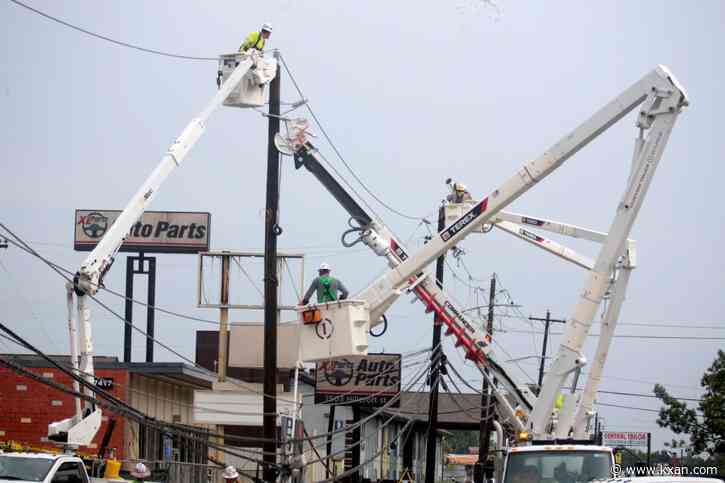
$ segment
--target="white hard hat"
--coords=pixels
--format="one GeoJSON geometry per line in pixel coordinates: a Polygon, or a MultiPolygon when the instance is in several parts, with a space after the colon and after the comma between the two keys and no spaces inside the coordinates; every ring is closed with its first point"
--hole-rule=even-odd
{"type": "Polygon", "coordinates": [[[139,462],[131,472],[131,476],[138,478],[144,478],[148,477],[152,474],[151,473],[148,469],[145,464],[139,462]]]}
{"type": "Polygon", "coordinates": [[[269,23],[264,23],[262,26],[261,30],[263,31],[272,32],[272,25],[269,23]]]}
{"type": "Polygon", "coordinates": [[[460,183],[455,183],[454,185],[454,189],[457,191],[466,191],[466,187],[464,184],[460,183]]]}
{"type": "Polygon", "coordinates": [[[322,271],[324,270],[329,271],[331,270],[330,265],[326,263],[322,263],[319,267],[318,271],[322,271]]]}
{"type": "Polygon", "coordinates": [[[222,475],[223,479],[235,479],[239,477],[239,474],[236,469],[232,466],[227,466],[224,471],[222,475]]]}

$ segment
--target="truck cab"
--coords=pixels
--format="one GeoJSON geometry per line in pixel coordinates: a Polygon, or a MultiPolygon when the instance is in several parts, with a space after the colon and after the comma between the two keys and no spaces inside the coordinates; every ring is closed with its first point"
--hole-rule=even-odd
{"type": "Polygon", "coordinates": [[[583,445],[552,445],[535,445],[510,448],[507,453],[503,469],[502,483],[580,483],[611,478],[614,461],[613,449],[605,446],[583,445]]]}
{"type": "Polygon", "coordinates": [[[89,483],[91,480],[88,475],[83,461],[78,457],[66,454],[38,453],[5,453],[0,455],[0,482],[16,482],[69,483],[89,483]]]}

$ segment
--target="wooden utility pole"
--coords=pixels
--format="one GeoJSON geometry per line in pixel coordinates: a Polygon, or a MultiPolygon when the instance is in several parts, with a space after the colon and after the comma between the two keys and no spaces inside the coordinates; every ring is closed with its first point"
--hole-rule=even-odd
{"type": "MultiPolygon", "coordinates": [[[[439,388],[440,366],[443,356],[442,348],[440,344],[441,338],[441,331],[442,321],[438,320],[437,314],[434,316],[432,350],[431,356],[429,407],[428,415],[429,421],[427,436],[425,476],[425,483],[434,483],[435,479],[436,455],[436,442],[438,418],[438,402],[439,388]]],[[[443,254],[437,258],[436,269],[436,282],[442,289],[443,283],[445,255],[443,254]]],[[[443,206],[439,207],[438,226],[438,232],[442,231],[445,227],[445,211],[443,206]]]]}
{"type": "MultiPolygon", "coordinates": [[[[481,413],[479,439],[479,454],[478,463],[474,468],[474,479],[475,483],[483,483],[484,479],[484,467],[488,457],[490,437],[494,412],[493,407],[492,389],[489,385],[487,379],[484,375],[482,383],[481,406],[481,413]]],[[[487,325],[487,333],[492,336],[493,330],[493,325],[496,289],[496,277],[494,272],[491,278],[489,293],[489,299],[487,325]]]]}
{"type": "Polygon", "coordinates": [[[543,381],[544,371],[544,367],[546,355],[549,331],[551,323],[560,323],[565,324],[567,320],[555,319],[551,319],[550,312],[548,309],[546,313],[546,318],[529,317],[529,320],[536,321],[545,322],[544,337],[542,347],[542,353],[539,367],[538,384],[540,391],[543,381]]]}
{"type": "Polygon", "coordinates": [[[230,254],[222,254],[221,284],[220,305],[220,320],[218,361],[217,365],[218,379],[219,382],[224,382],[226,378],[228,354],[229,328],[228,322],[229,318],[229,310],[228,306],[229,302],[230,272],[230,254]]]}
{"type": "Polygon", "coordinates": [[[278,63],[275,78],[270,82],[269,102],[268,154],[267,167],[265,225],[264,284],[264,361],[263,408],[264,466],[263,479],[267,482],[274,482],[277,476],[275,468],[278,435],[277,430],[276,382],[277,374],[278,291],[277,238],[281,232],[278,222],[279,194],[279,154],[274,143],[275,136],[280,130],[280,68],[278,63]]]}

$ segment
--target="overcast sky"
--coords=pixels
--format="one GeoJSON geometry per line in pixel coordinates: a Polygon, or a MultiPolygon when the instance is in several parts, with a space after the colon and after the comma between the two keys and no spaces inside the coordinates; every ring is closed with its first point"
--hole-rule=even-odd
{"type": "MultiPolygon", "coordinates": [[[[499,9],[480,1],[422,2],[405,1],[113,2],[27,0],[34,7],[95,32],[150,48],[194,56],[211,57],[236,50],[243,36],[266,20],[275,26],[269,46],[279,49],[334,142],[367,186],[395,209],[416,216],[430,215],[445,195],[444,179],[451,177],[467,184],[476,198],[492,191],[528,160],[539,155],[592,113],[660,63],[668,65],[688,91],[692,105],[680,116],[632,235],[638,241],[639,265],[633,275],[617,334],[648,336],[724,337],[722,184],[725,177],[721,119],[725,104],[715,91],[722,84],[725,7],[720,1],[678,2],[497,2],[499,9]],[[626,325],[643,323],[690,326],[673,328],[626,325]]],[[[121,209],[191,118],[201,110],[215,93],[216,63],[174,59],[123,48],[73,31],[6,1],[0,3],[3,41],[0,47],[0,219],[53,261],[76,270],[85,256],[72,250],[74,208],[121,209]]],[[[222,108],[210,121],[207,133],[159,192],[152,209],[212,212],[212,248],[262,250],[267,121],[255,111],[222,108]]],[[[464,262],[475,279],[464,284],[453,276],[469,277],[453,260],[445,283],[465,307],[478,302],[469,285],[486,287],[494,271],[525,315],[568,317],[584,282],[585,272],[496,231],[463,242],[464,262]]],[[[637,129],[629,115],[511,206],[512,210],[607,231],[624,186],[637,129]]],[[[385,264],[365,250],[342,248],[338,238],[347,225],[347,215],[307,172],[296,171],[287,157],[282,166],[280,249],[306,251],[308,281],[318,263],[326,260],[354,294],[382,272],[385,264]]],[[[655,382],[664,383],[675,396],[697,398],[700,378],[724,340],[665,340],[618,338],[613,345],[605,372],[603,390],[650,394],[655,382]]],[[[12,248],[0,252],[0,318],[47,352],[68,353],[63,282],[45,266],[12,248]]],[[[195,309],[196,257],[159,255],[157,305],[215,320],[215,311],[195,309]]],[[[391,310],[389,333],[372,344],[373,349],[400,353],[430,344],[431,321],[418,306],[401,299],[391,310]]],[[[656,448],[672,436],[656,427],[654,412],[600,407],[609,430],[653,431],[656,448]]],[[[214,327],[157,314],[157,337],[193,359],[195,330],[214,327]]],[[[96,353],[122,356],[122,323],[93,307],[96,353]]],[[[419,247],[426,232],[417,221],[405,220],[371,201],[376,211],[411,249],[419,247]]],[[[539,352],[541,335],[503,331],[495,338],[515,358],[539,352]]],[[[655,399],[603,394],[599,402],[657,410],[655,399]]],[[[105,281],[110,288],[124,289],[122,256],[105,281]]],[[[525,320],[501,317],[496,328],[531,332],[525,320]]],[[[318,140],[322,153],[352,181],[328,144],[318,140]]],[[[281,79],[284,101],[299,99],[287,75],[281,79]]],[[[520,366],[535,378],[537,360],[528,358],[520,366]]],[[[597,247],[567,241],[572,246],[595,257],[597,247]]],[[[262,314],[237,312],[234,320],[258,320],[262,314]]],[[[102,298],[121,312],[124,302],[106,294],[102,298]]],[[[144,349],[137,335],[133,359],[142,360],[144,349]]],[[[156,360],[178,360],[159,347],[156,360]]],[[[460,367],[463,361],[449,344],[450,359],[460,367]]],[[[591,357],[597,340],[591,338],[586,349],[591,357]]],[[[135,320],[143,325],[144,314],[138,309],[135,320]]],[[[528,378],[512,365],[513,375],[528,378]]]]}

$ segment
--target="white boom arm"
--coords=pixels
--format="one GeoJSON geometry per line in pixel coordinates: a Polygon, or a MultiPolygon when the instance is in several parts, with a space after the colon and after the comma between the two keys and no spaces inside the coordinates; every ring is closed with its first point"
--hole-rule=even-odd
{"type": "MultiPolygon", "coordinates": [[[[405,290],[412,291],[447,327],[447,333],[456,336],[456,346],[463,346],[467,357],[476,362],[486,378],[486,367],[499,368],[490,357],[490,336],[469,322],[431,278],[421,270],[464,238],[486,223],[491,223],[500,211],[560,166],[571,156],[639,105],[645,102],[636,122],[640,130],[651,129],[640,151],[646,162],[639,163],[639,168],[631,178],[629,185],[602,250],[591,272],[580,302],[568,324],[567,337],[527,421],[535,436],[541,436],[550,420],[554,399],[569,374],[584,364],[585,360],[580,351],[594,315],[606,288],[610,273],[627,237],[677,116],[687,101],[684,91],[665,67],[658,66],[538,158],[526,164],[510,179],[439,233],[416,254],[409,256],[384,225],[371,219],[363,212],[361,240],[377,254],[386,258],[391,269],[354,298],[367,302],[372,326],[405,290]]],[[[317,151],[304,137],[303,129],[293,130],[293,135],[281,143],[300,166],[313,162],[319,165],[317,151]]],[[[524,410],[531,408],[528,399],[519,393],[517,398],[524,410]]],[[[504,398],[500,398],[504,410],[511,415],[513,409],[504,398]]],[[[512,422],[518,428],[523,427],[523,421],[516,416],[512,422]]],[[[344,197],[326,185],[342,204],[344,197]]],[[[508,378],[515,392],[516,385],[508,378]]]]}
{"type": "Polygon", "coordinates": [[[496,221],[493,226],[528,243],[540,248],[556,256],[572,263],[582,268],[589,270],[593,269],[594,261],[587,257],[561,244],[540,235],[534,233],[515,223],[504,221],[496,221]]]}
{"type": "Polygon", "coordinates": [[[522,225],[529,225],[551,233],[558,234],[575,238],[579,238],[599,243],[603,243],[606,238],[607,233],[596,231],[570,224],[510,212],[503,210],[497,214],[496,219],[522,225]]]}
{"type": "MultiPolygon", "coordinates": [[[[576,304],[572,316],[568,321],[563,341],[549,371],[545,377],[530,420],[531,428],[535,437],[546,434],[555,398],[571,373],[582,368],[587,362],[581,351],[596,312],[609,284],[609,276],[623,250],[635,219],[640,209],[675,122],[682,108],[688,104],[686,94],[671,74],[661,66],[627,91],[616,101],[621,106],[631,106],[630,101],[637,99],[637,104],[646,101],[638,116],[637,127],[649,132],[640,148],[636,148],[637,160],[626,189],[601,251],[576,304]]],[[[618,119],[622,115],[614,115],[618,119]]],[[[623,295],[623,289],[618,292],[623,295]]]]}
{"type": "Polygon", "coordinates": [[[113,258],[121,246],[129,231],[142,215],[155,196],[162,183],[182,162],[188,153],[205,131],[208,118],[219,108],[249,69],[253,62],[250,58],[241,62],[232,75],[221,87],[212,100],[202,112],[188,124],[181,134],[170,147],[158,165],[133,196],[111,227],[81,265],[77,287],[85,293],[94,294],[98,291],[103,276],[113,262],[113,258]]]}
{"type": "MultiPolygon", "coordinates": [[[[73,366],[90,384],[94,384],[92,330],[87,297],[95,295],[102,285],[104,276],[110,268],[117,253],[130,230],[147,208],[168,176],[180,165],[186,156],[205,131],[207,120],[225,101],[258,59],[256,54],[243,58],[202,112],[190,122],[170,147],[155,169],[133,196],[111,227],[87,257],[74,277],[74,283],[68,290],[67,298],[72,362],[73,366]],[[73,315],[73,291],[77,296],[78,325],[73,315]],[[78,352],[80,348],[80,361],[78,352]]],[[[49,425],[49,439],[75,446],[88,446],[100,427],[102,410],[87,402],[83,411],[78,410],[73,417],[49,425]]],[[[92,397],[92,391],[86,388],[84,392],[92,397]]],[[[76,409],[81,406],[76,399],[76,409]]]]}

